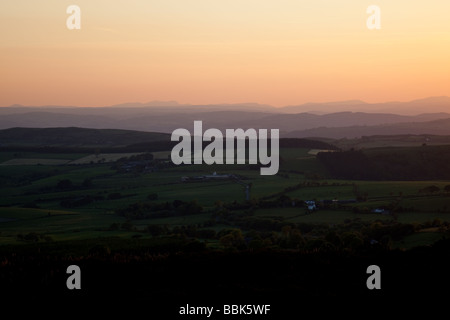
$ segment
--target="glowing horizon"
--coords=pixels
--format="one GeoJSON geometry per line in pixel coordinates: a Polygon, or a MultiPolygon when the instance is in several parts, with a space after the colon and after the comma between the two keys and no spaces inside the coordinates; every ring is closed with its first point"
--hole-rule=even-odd
{"type": "Polygon", "coordinates": [[[356,0],[333,1],[319,0],[306,4],[298,0],[259,0],[229,1],[195,0],[133,1],[43,0],[33,4],[23,0],[0,2],[0,71],[0,107],[14,104],[39,105],[107,106],[132,101],[176,101],[182,104],[257,103],[278,106],[296,105],[311,102],[361,100],[370,103],[393,101],[409,101],[432,96],[450,96],[450,18],[450,2],[443,0],[418,1],[356,0]],[[81,30],[68,30],[66,26],[66,8],[73,3],[81,8],[81,30]],[[366,8],[373,3],[381,8],[381,30],[368,30],[366,8]]]}

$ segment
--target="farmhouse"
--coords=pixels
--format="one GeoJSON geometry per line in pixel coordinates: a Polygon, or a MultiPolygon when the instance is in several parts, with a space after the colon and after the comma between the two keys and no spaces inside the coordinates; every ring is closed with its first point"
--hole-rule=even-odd
{"type": "Polygon", "coordinates": [[[373,213],[377,213],[386,215],[390,214],[389,210],[388,210],[381,208],[374,208],[376,209],[372,209],[371,212],[373,213]]]}
{"type": "Polygon", "coordinates": [[[310,200],[306,200],[308,201],[305,201],[306,206],[307,204],[308,211],[315,211],[317,209],[315,201],[310,200]]]}

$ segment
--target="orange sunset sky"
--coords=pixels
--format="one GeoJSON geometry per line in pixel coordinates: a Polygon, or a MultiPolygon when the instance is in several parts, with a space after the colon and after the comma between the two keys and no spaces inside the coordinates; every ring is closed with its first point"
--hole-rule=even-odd
{"type": "Polygon", "coordinates": [[[5,0],[0,2],[0,107],[13,104],[101,106],[121,103],[176,100],[181,103],[201,104],[255,102],[281,106],[301,103],[359,99],[369,102],[404,101],[433,96],[450,95],[450,0],[340,0],[97,0],[5,0]],[[68,30],[66,8],[73,4],[81,7],[81,30],[68,30]],[[378,5],[381,9],[381,30],[369,30],[366,26],[368,5],[378,5]]]}

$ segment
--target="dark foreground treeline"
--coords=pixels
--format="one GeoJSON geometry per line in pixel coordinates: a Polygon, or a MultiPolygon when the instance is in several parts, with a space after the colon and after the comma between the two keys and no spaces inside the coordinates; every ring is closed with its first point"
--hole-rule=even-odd
{"type": "MultiPolygon", "coordinates": [[[[428,247],[420,247],[407,251],[381,249],[353,251],[339,251],[327,248],[310,252],[303,252],[295,250],[259,250],[225,251],[206,249],[202,243],[175,238],[133,239],[125,240],[107,239],[76,241],[65,243],[40,243],[18,246],[1,246],[0,257],[0,285],[2,302],[19,299],[23,303],[36,301],[54,304],[58,301],[71,302],[78,306],[88,303],[100,304],[107,302],[111,309],[116,302],[136,306],[145,305],[150,314],[167,305],[174,314],[166,316],[168,320],[176,317],[176,305],[200,303],[229,304],[245,304],[249,303],[270,304],[280,312],[298,308],[298,303],[320,298],[324,304],[328,299],[350,303],[377,301],[381,299],[386,303],[405,298],[420,298],[424,302],[431,297],[439,297],[450,284],[450,258],[450,239],[443,239],[428,247]],[[81,290],[68,290],[65,282],[69,276],[66,272],[68,265],[78,265],[81,269],[81,290]],[[365,284],[369,276],[366,272],[369,265],[378,265],[381,269],[381,290],[369,290],[365,284]]],[[[305,304],[303,311],[312,306],[305,304]]]]}
{"type": "Polygon", "coordinates": [[[353,150],[341,152],[325,153],[319,153],[317,157],[326,167],[333,178],[342,179],[369,180],[437,180],[441,179],[446,180],[450,179],[450,146],[424,146],[420,147],[408,148],[389,148],[366,150],[353,150]]]}

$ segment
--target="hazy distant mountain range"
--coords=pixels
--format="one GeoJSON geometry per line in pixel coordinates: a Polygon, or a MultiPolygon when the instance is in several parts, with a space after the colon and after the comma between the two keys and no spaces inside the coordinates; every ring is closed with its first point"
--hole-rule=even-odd
{"type": "Polygon", "coordinates": [[[432,97],[405,102],[368,103],[358,100],[344,101],[340,102],[318,103],[308,103],[296,106],[289,106],[281,108],[284,112],[291,113],[305,112],[330,113],[340,111],[351,111],[356,112],[361,111],[373,113],[389,113],[405,115],[416,115],[424,113],[433,113],[450,112],[450,97],[444,96],[439,97],[432,97]]]}
{"type": "Polygon", "coordinates": [[[106,129],[121,129],[169,133],[178,128],[192,129],[194,120],[202,120],[205,128],[217,128],[223,130],[227,128],[264,128],[268,129],[277,128],[284,137],[310,137],[349,138],[372,135],[419,134],[450,135],[450,97],[434,97],[408,102],[395,102],[371,104],[360,101],[351,101],[324,103],[309,103],[297,106],[290,106],[279,108],[254,103],[238,104],[197,105],[178,104],[174,101],[165,102],[129,103],[104,107],[38,106],[33,107],[16,105],[0,108],[0,129],[19,127],[39,128],[58,127],[76,127],[106,129]]]}

